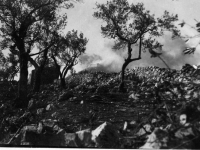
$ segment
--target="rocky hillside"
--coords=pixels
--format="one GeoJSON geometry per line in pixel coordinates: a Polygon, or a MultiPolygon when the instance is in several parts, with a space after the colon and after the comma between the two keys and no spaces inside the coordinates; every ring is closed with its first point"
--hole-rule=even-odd
{"type": "Polygon", "coordinates": [[[138,68],[130,70],[126,70],[126,78],[125,82],[126,92],[122,93],[118,93],[118,87],[120,80],[120,73],[111,73],[83,71],[71,76],[66,79],[68,88],[63,90],[59,88],[58,83],[54,83],[42,86],[41,92],[32,94],[29,94],[29,105],[27,109],[15,109],[12,104],[15,96],[16,87],[8,83],[1,83],[0,90],[0,119],[1,123],[0,130],[0,139],[2,145],[28,145],[30,146],[83,147],[120,148],[177,148],[200,148],[198,143],[200,130],[200,86],[199,69],[186,64],[181,71],[165,69],[156,67],[138,68]]]}

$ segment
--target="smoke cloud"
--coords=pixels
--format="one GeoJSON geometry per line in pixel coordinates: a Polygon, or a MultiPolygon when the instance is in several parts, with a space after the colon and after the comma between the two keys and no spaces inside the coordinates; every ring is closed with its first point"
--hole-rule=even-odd
{"type": "MultiPolygon", "coordinates": [[[[193,65],[199,65],[200,63],[199,59],[200,55],[200,53],[198,49],[198,46],[194,54],[186,55],[183,54],[183,50],[187,47],[192,45],[196,39],[192,39],[186,43],[185,42],[184,40],[180,39],[171,39],[171,35],[167,34],[160,39],[159,40],[163,45],[162,55],[161,56],[167,64],[171,69],[181,69],[183,65],[187,63],[193,65]]],[[[103,50],[100,50],[102,53],[98,55],[86,55],[81,57],[85,59],[85,64],[79,67],[85,69],[90,66],[90,70],[102,71],[109,72],[117,72],[121,71],[121,68],[123,64],[124,60],[127,56],[127,51],[126,49],[122,50],[118,50],[116,51],[112,49],[114,42],[112,41],[104,41],[103,50]]],[[[127,68],[142,67],[151,66],[155,66],[162,67],[166,68],[166,66],[158,57],[154,58],[151,58],[151,56],[148,51],[149,50],[145,50],[147,51],[142,53],[142,59],[138,61],[135,61],[129,64],[127,68]]],[[[132,47],[133,49],[132,58],[137,58],[138,56],[138,47],[134,46],[132,47]]]]}

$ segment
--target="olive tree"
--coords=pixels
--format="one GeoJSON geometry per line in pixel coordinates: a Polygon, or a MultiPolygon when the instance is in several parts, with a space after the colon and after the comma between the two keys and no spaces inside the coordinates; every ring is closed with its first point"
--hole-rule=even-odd
{"type": "Polygon", "coordinates": [[[57,43],[59,42],[58,33],[59,30],[66,26],[66,20],[67,18],[62,16],[61,18],[55,17],[55,20],[47,24],[49,25],[45,25],[45,26],[41,32],[41,38],[37,41],[36,45],[39,51],[37,54],[38,54],[37,57],[33,58],[32,56],[36,55],[34,54],[32,55],[30,55],[29,60],[31,63],[35,68],[34,79],[33,83],[33,87],[32,91],[34,92],[38,92],[40,90],[41,80],[42,73],[45,67],[45,65],[48,65],[47,62],[49,58],[48,59],[48,54],[50,51],[51,47],[52,47],[57,43]]]}
{"type": "Polygon", "coordinates": [[[60,36],[60,40],[59,41],[52,49],[51,53],[51,57],[53,60],[58,71],[60,72],[59,75],[61,83],[61,87],[64,88],[66,87],[65,78],[69,70],[73,69],[74,66],[78,63],[78,59],[80,55],[84,53],[86,49],[86,45],[88,41],[88,39],[84,37],[83,33],[78,34],[78,31],[72,30],[73,31],[69,31],[65,36],[60,36]]]}
{"type": "Polygon", "coordinates": [[[124,90],[124,76],[126,67],[132,62],[141,59],[142,50],[148,49],[152,56],[153,57],[159,56],[161,54],[154,51],[156,49],[162,49],[162,44],[158,42],[157,38],[161,36],[167,31],[172,32],[173,36],[179,35],[179,31],[173,23],[178,20],[178,15],[171,15],[166,10],[161,17],[157,18],[153,15],[147,10],[145,10],[143,3],[131,4],[126,0],[113,0],[106,3],[107,4],[102,4],[96,3],[96,11],[93,16],[98,19],[104,20],[104,23],[101,27],[102,35],[105,37],[115,39],[115,44],[113,48],[121,50],[126,48],[127,52],[127,55],[122,66],[121,78],[121,82],[119,88],[120,92],[124,90]],[[132,58],[132,51],[137,49],[138,53],[138,57],[132,58]],[[132,47],[137,45],[138,49],[132,47]]]}
{"type": "Polygon", "coordinates": [[[27,98],[27,89],[28,67],[28,63],[30,56],[30,54],[34,47],[36,42],[39,40],[44,32],[41,32],[41,30],[52,21],[54,21],[57,14],[61,9],[67,9],[72,6],[69,0],[0,0],[0,46],[2,50],[6,50],[11,49],[13,54],[18,55],[19,59],[19,78],[18,97],[16,102],[19,107],[26,107],[28,103],[27,98]]]}

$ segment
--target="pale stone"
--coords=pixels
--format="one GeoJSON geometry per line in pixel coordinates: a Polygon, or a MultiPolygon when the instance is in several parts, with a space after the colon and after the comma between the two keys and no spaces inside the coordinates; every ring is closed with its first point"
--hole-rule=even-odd
{"type": "Polygon", "coordinates": [[[94,141],[95,145],[95,147],[102,148],[119,148],[119,134],[118,132],[113,125],[107,122],[105,122],[94,130],[92,132],[92,140],[94,141]]]}
{"type": "Polygon", "coordinates": [[[94,147],[94,143],[91,138],[92,138],[92,134],[90,129],[85,129],[87,130],[84,130],[76,132],[77,135],[82,144],[82,147],[94,147]]]}

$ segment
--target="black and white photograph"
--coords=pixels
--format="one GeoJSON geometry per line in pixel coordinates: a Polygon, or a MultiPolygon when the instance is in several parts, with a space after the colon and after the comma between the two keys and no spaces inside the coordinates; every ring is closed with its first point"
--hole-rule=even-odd
{"type": "Polygon", "coordinates": [[[0,0],[0,149],[26,148],[69,149],[182,149],[200,149],[200,0],[63,0],[0,0]]]}

